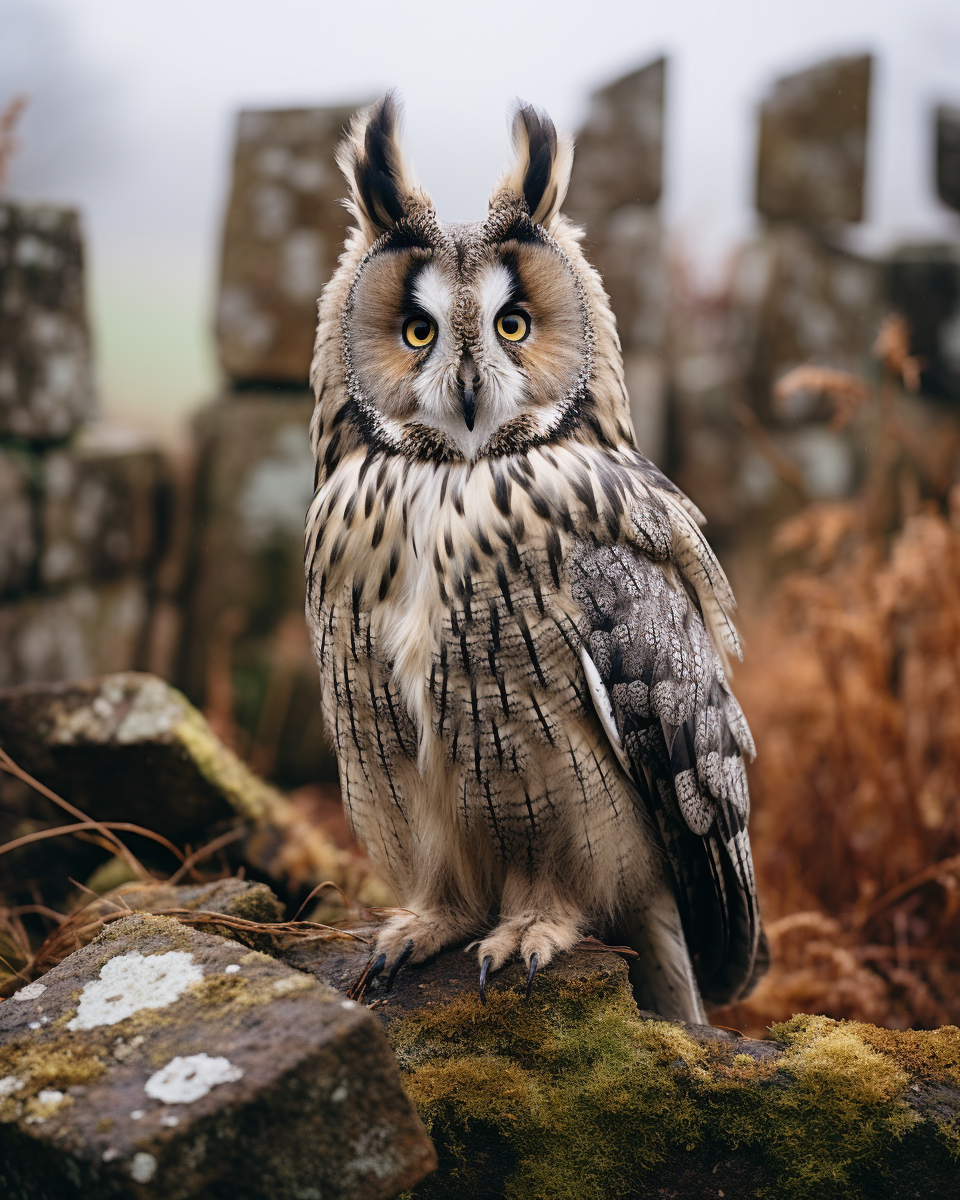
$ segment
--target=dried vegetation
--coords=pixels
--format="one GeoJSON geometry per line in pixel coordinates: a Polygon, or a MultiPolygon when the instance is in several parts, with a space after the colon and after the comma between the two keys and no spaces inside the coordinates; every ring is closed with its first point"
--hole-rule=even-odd
{"type": "Polygon", "coordinates": [[[951,422],[921,435],[902,418],[902,388],[915,386],[918,365],[907,353],[908,329],[893,316],[884,325],[875,350],[884,367],[879,394],[843,374],[804,368],[781,381],[778,400],[795,387],[824,391],[835,403],[835,425],[847,421],[858,408],[872,427],[871,467],[859,495],[849,502],[808,506],[776,532],[775,550],[805,556],[805,564],[782,577],[764,614],[748,626],[749,662],[736,678],[737,691],[755,733],[760,755],[751,773],[752,829],[759,887],[772,945],[772,971],[749,1000],[713,1018],[754,1033],[797,1012],[819,1013],[901,1029],[960,1024],[960,487],[956,479],[957,431],[951,422]]]}

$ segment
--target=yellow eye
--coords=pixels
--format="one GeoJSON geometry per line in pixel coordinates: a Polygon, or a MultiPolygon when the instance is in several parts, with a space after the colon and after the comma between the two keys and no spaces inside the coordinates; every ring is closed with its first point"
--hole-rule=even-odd
{"type": "Polygon", "coordinates": [[[529,317],[520,310],[511,310],[497,317],[496,328],[501,337],[512,342],[520,342],[526,337],[529,329],[529,317]]]}
{"type": "Polygon", "coordinates": [[[426,347],[435,339],[437,331],[436,325],[426,317],[417,316],[409,318],[403,325],[403,338],[410,347],[418,349],[426,347]]]}

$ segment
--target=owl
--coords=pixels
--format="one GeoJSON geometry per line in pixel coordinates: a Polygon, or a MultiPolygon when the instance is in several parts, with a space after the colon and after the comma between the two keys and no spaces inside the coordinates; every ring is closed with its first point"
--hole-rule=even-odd
{"type": "Polygon", "coordinates": [[[481,1000],[498,969],[519,955],[528,968],[527,994],[537,971],[590,935],[632,948],[631,977],[638,1003],[668,1018],[702,1024],[705,1008],[744,996],[766,961],[747,833],[748,795],[743,759],[754,752],[748,725],[726,682],[724,663],[739,651],[730,588],[702,533],[698,509],[637,449],[614,317],[600,279],[581,251],[581,232],[561,214],[573,153],[546,116],[521,105],[513,121],[514,160],[494,189],[484,221],[445,225],[415,178],[398,142],[398,106],[390,94],[357,116],[339,152],[354,220],[338,269],[322,294],[311,379],[317,402],[310,432],[316,460],[316,491],[306,521],[307,616],[321,672],[323,715],[337,749],[344,807],[356,836],[394,887],[403,910],[382,925],[366,979],[390,988],[399,969],[461,942],[477,954],[481,1000]]]}

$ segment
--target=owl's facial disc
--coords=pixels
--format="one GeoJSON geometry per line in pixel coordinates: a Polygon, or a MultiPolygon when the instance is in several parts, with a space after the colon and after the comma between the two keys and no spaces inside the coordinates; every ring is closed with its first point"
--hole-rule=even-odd
{"type": "Polygon", "coordinates": [[[549,242],[533,238],[484,243],[482,226],[452,229],[439,246],[388,245],[372,254],[358,273],[344,323],[345,346],[364,407],[375,412],[380,434],[400,451],[446,453],[472,461],[485,453],[503,453],[506,439],[512,448],[547,436],[562,420],[584,375],[588,339],[581,292],[571,267],[549,242]]]}

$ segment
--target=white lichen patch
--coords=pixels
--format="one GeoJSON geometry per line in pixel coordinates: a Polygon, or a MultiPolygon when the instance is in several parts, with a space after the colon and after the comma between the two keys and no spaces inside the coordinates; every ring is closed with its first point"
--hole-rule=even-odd
{"type": "Polygon", "coordinates": [[[229,974],[233,974],[238,973],[241,969],[240,964],[230,964],[225,967],[225,973],[229,974]]]}
{"type": "Polygon", "coordinates": [[[295,991],[305,990],[315,985],[312,977],[305,975],[292,975],[276,980],[272,985],[271,989],[274,995],[279,996],[295,991]]]}
{"type": "Polygon", "coordinates": [[[203,971],[188,951],[171,951],[146,957],[136,950],[109,960],[102,968],[98,979],[86,985],[82,992],[77,1014],[66,1026],[72,1031],[84,1030],[117,1023],[143,1009],[156,1009],[165,1007],[178,999],[186,989],[202,979],[203,971]]]}
{"type": "Polygon", "coordinates": [[[25,1085],[24,1080],[12,1075],[0,1079],[0,1101],[4,1100],[15,1092],[22,1089],[25,1085]]]}
{"type": "Polygon", "coordinates": [[[222,1056],[211,1057],[204,1053],[183,1057],[176,1057],[149,1078],[145,1085],[146,1094],[167,1104],[183,1104],[195,1102],[218,1085],[239,1080],[245,1072],[222,1056]]]}
{"type": "Polygon", "coordinates": [[[40,982],[34,982],[22,988],[12,995],[11,999],[15,1001],[27,1001],[39,998],[47,989],[46,985],[40,982]]]}
{"type": "Polygon", "coordinates": [[[65,1093],[56,1089],[44,1089],[38,1092],[36,1099],[42,1105],[59,1105],[65,1098],[65,1093]]]}
{"type": "Polygon", "coordinates": [[[131,1160],[130,1173],[135,1182],[146,1184],[151,1181],[156,1173],[157,1167],[157,1162],[154,1156],[146,1152],[137,1152],[131,1160]]]}

